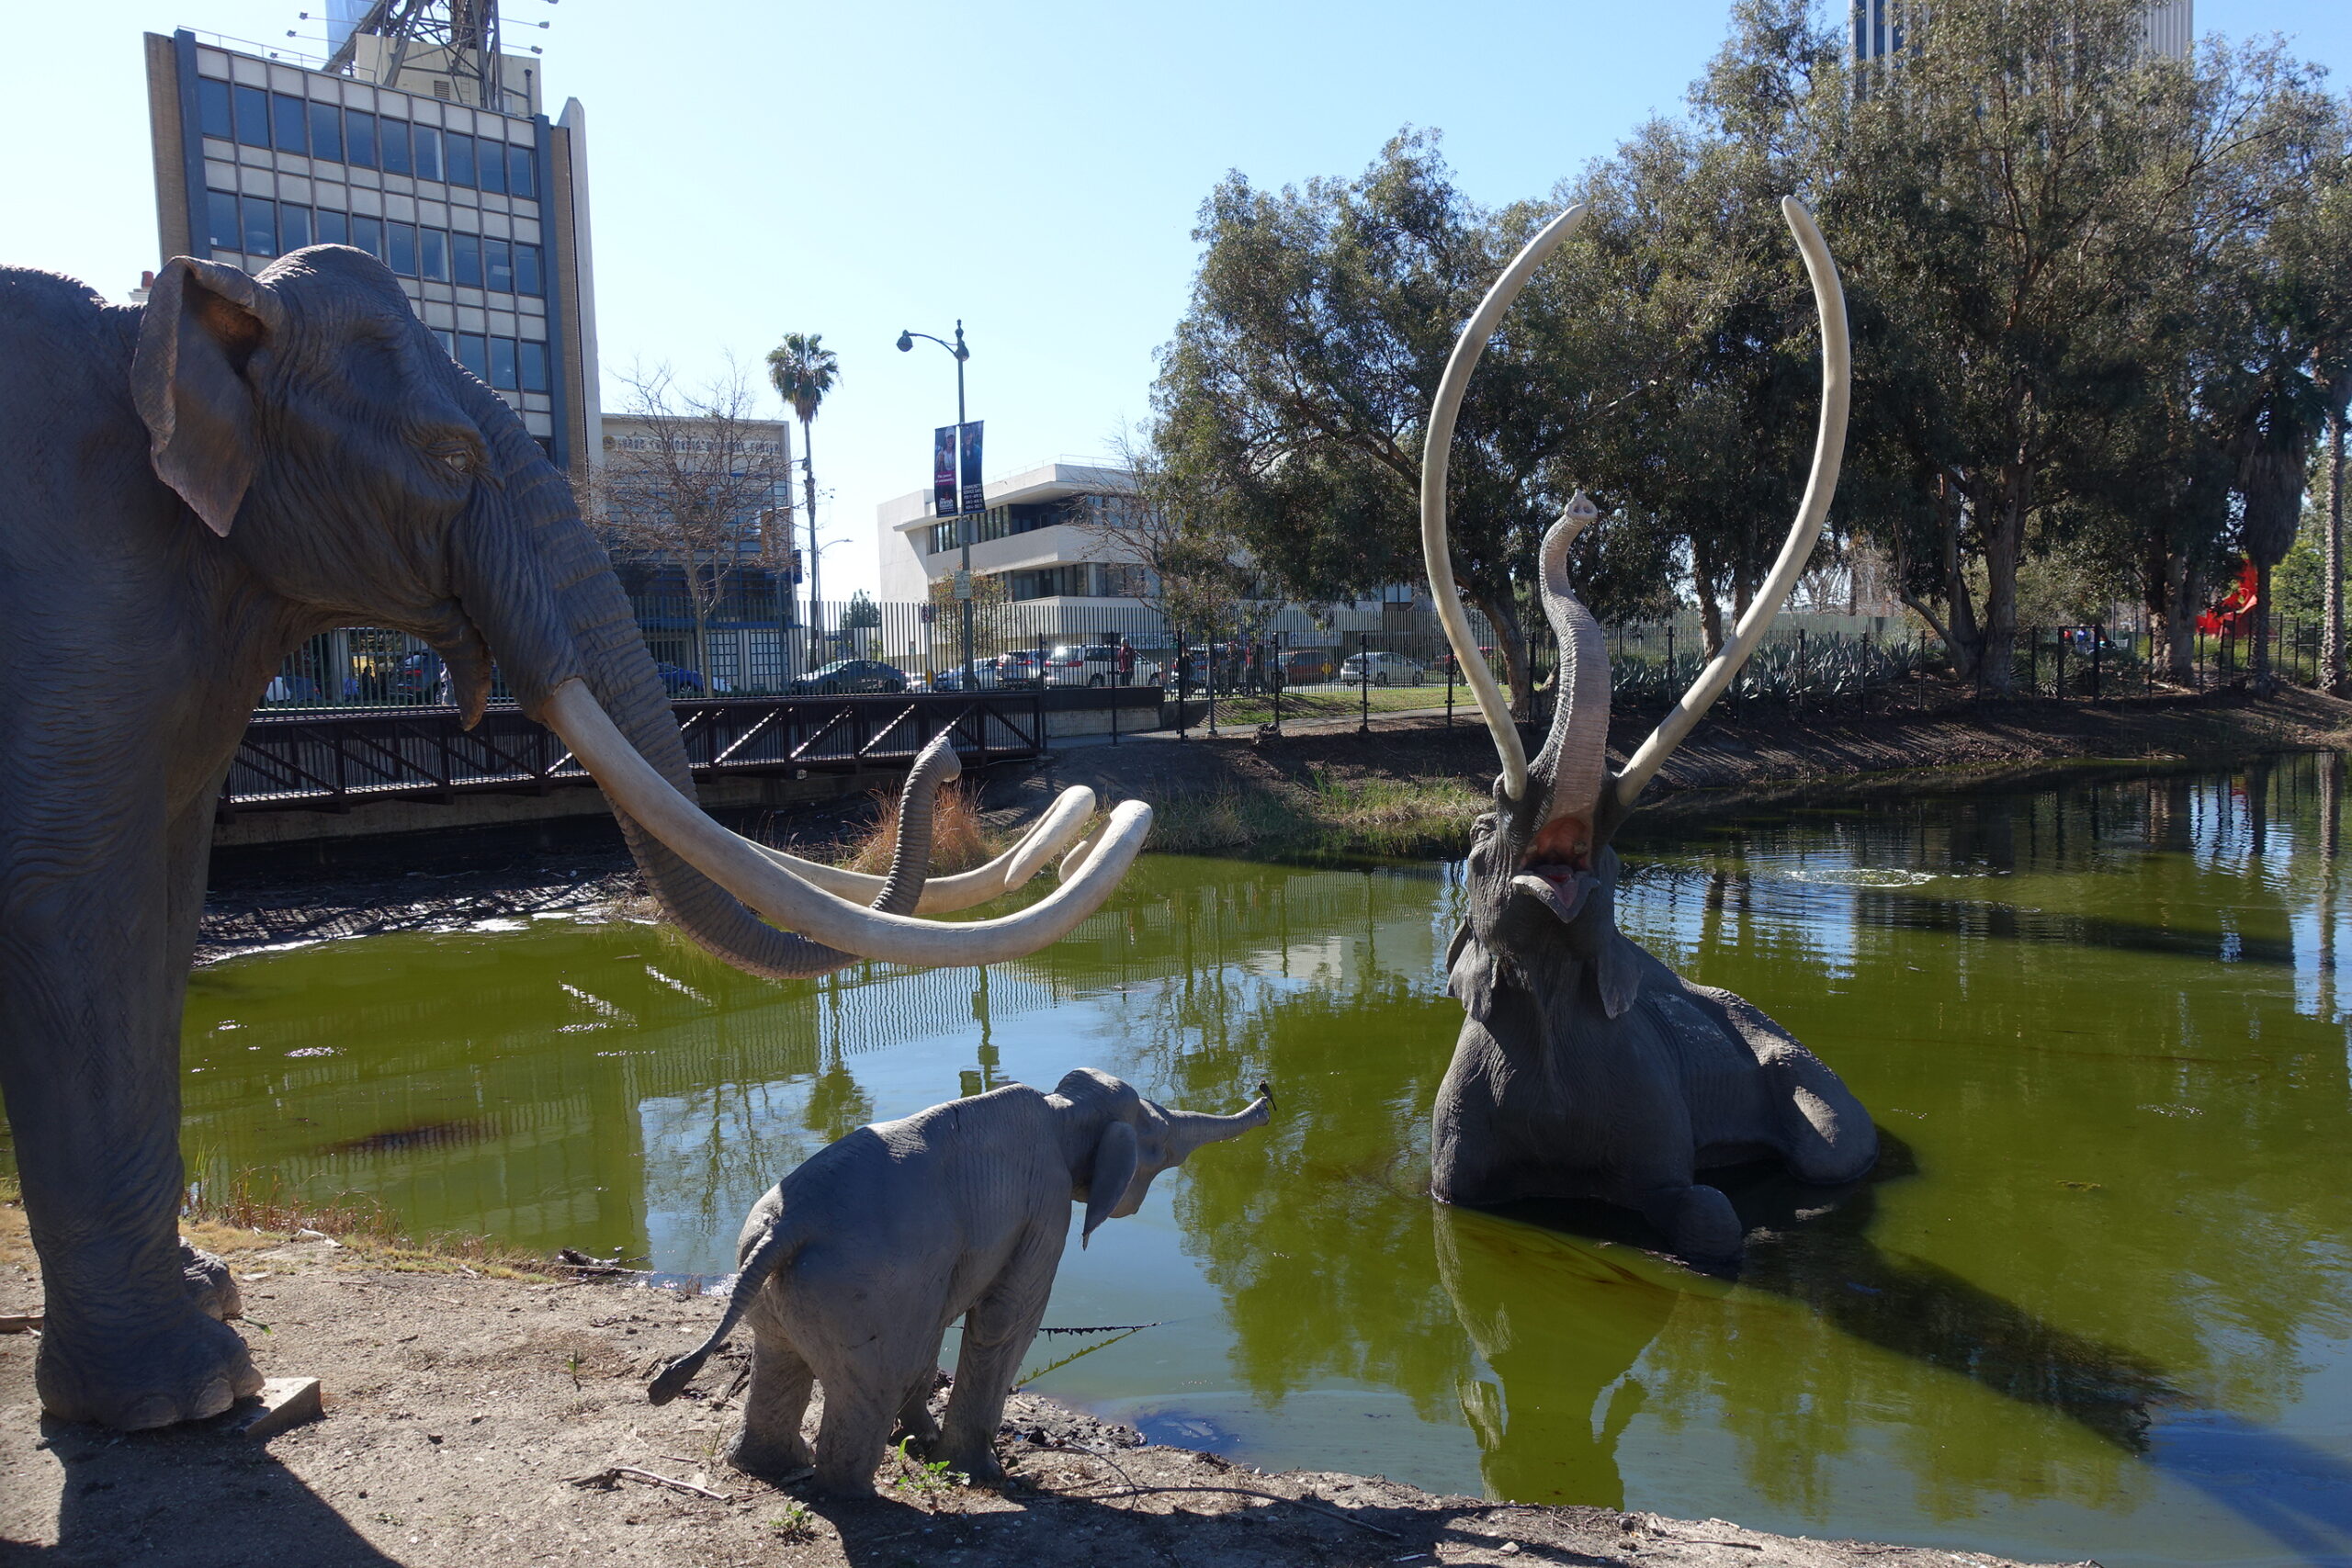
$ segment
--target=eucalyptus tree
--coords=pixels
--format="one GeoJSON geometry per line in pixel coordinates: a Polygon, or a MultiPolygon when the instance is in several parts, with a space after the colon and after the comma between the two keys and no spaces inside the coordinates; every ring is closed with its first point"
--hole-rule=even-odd
{"type": "MultiPolygon", "coordinates": [[[[1276,590],[1299,601],[1348,599],[1419,578],[1418,500],[1423,422],[1454,337],[1509,254],[1507,232],[1455,188],[1432,137],[1407,132],[1393,140],[1363,175],[1265,191],[1236,171],[1205,201],[1193,236],[1204,248],[1189,307],[1164,355],[1154,398],[1170,459],[1217,497],[1221,518],[1276,590]]],[[[1546,483],[1545,466],[1566,429],[1550,370],[1507,333],[1489,351],[1463,412],[1449,480],[1463,595],[1492,623],[1520,711],[1532,700],[1532,671],[1521,610],[1542,531],[1566,501],[1546,483]]]]}
{"type": "Polygon", "coordinates": [[[1823,226],[1837,234],[1854,285],[1883,323],[1889,384],[1857,387],[1862,408],[1891,392],[1926,399],[1918,417],[1891,410],[1879,453],[1895,446],[1915,494],[1903,521],[1928,520],[1940,549],[1922,550],[1917,531],[1894,540],[1913,595],[1945,605],[1941,624],[1960,661],[1996,691],[2010,689],[2018,570],[2030,547],[2091,501],[2086,491],[2148,388],[2144,301],[2165,288],[2217,167],[2237,155],[2246,125],[2212,114],[2213,98],[2188,65],[2145,51],[2140,0],[1941,0],[1910,12],[1905,51],[1848,83],[1825,77],[1804,105],[1826,172],[1823,226]]]}

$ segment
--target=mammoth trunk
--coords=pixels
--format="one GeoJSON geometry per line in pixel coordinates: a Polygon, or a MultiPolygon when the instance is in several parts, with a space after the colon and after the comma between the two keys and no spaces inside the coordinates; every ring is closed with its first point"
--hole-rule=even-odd
{"type": "Polygon", "coordinates": [[[1540,592],[1558,643],[1557,697],[1549,735],[1530,773],[1551,790],[1536,850],[1537,858],[1582,865],[1589,852],[1592,829],[1607,776],[1606,748],[1611,696],[1611,675],[1606,640],[1596,619],[1573,592],[1566,568],[1568,547],[1597,513],[1579,492],[1566,514],[1547,532],[1540,559],[1540,592]]]}
{"type": "MultiPolygon", "coordinates": [[[[693,800],[695,786],[668,696],[604,550],[579,517],[570,486],[510,418],[484,424],[499,434],[492,457],[500,482],[486,488],[460,536],[460,592],[526,711],[538,715],[551,692],[569,679],[580,678],[628,745],[683,796],[693,800]]],[[[771,977],[801,977],[831,972],[858,956],[768,925],[616,805],[615,813],[635,861],[662,908],[693,940],[737,969],[771,977]]],[[[910,908],[928,867],[902,857],[891,881],[901,904],[910,908]]]]}

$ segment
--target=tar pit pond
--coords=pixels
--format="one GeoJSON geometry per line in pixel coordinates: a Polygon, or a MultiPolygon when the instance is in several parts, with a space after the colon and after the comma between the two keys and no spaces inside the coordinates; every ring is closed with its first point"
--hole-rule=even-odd
{"type": "Polygon", "coordinates": [[[1014,1078],[1046,1088],[1073,1066],[1107,1068],[1171,1105],[1230,1112],[1269,1079],[1282,1107],[1272,1128],[1204,1151],[1081,1252],[1073,1230],[1047,1325],[1104,1331],[1038,1338],[1031,1387],[1257,1466],[1342,1469],[1510,1500],[1609,1505],[1780,1530],[2122,1564],[2346,1562],[2352,1541],[2352,1097],[2336,954],[2352,942],[2337,837],[2338,758],[2309,756],[2222,774],[2087,777],[2058,787],[1781,810],[1625,839],[1624,926],[1687,975],[1760,1004],[1841,1072],[1887,1134],[1881,1170],[1859,1188],[1826,1193],[1760,1176],[1725,1181],[1754,1233],[1739,1276],[1712,1279],[1654,1255],[1602,1214],[1450,1212],[1424,1196],[1428,1111],[1461,1018],[1440,976],[1463,891],[1448,864],[1332,869],[1148,856],[1115,903],[1037,959],[977,972],[860,968],[815,983],[739,977],[650,927],[543,919],[452,935],[378,937],[237,959],[196,976],[187,1021],[187,1146],[197,1180],[248,1170],[314,1196],[372,1193],[408,1228],[628,1256],[665,1273],[723,1275],[747,1207],[796,1162],[847,1129],[1014,1078]]]}

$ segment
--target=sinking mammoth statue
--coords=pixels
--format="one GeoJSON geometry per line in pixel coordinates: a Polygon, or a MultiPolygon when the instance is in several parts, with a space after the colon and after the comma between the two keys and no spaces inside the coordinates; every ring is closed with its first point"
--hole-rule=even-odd
{"type": "MultiPolygon", "coordinates": [[[[36,1384],[51,1414],[129,1429],[218,1414],[261,1382],[240,1337],[217,1318],[232,1306],[179,1244],[179,1028],[218,795],[254,705],[287,655],[318,632],[357,622],[411,632],[441,651],[468,723],[483,711],[494,659],[524,712],[551,727],[605,790],[648,884],[680,928],[723,960],[759,976],[811,976],[860,958],[972,964],[1026,953],[1059,939],[1110,895],[1140,848],[1149,810],[1126,802],[1063,863],[1063,886],[1018,914],[966,924],[915,918],[978,905],[1014,888],[1084,832],[1092,796],[1074,791],[1008,855],[963,876],[926,881],[919,810],[888,880],[815,865],[737,837],[700,813],[669,701],[600,546],[576,513],[570,488],[504,402],[441,352],[387,268],[358,249],[322,245],[290,254],[259,274],[183,257],[165,265],[142,310],[107,306],[85,286],[53,275],[0,267],[0,1074],[47,1301],[36,1384]]],[[[954,753],[937,747],[919,772],[924,788],[953,773],[954,753]]]]}
{"type": "Polygon", "coordinates": [[[1449,953],[1451,987],[1468,1015],[1434,1105],[1432,1192],[1445,1201],[1485,1204],[1538,1196],[1596,1199],[1641,1212],[1679,1254],[1695,1260],[1730,1262],[1742,1253],[1743,1229],[1723,1191],[1698,1179],[1704,1169],[1773,1157],[1808,1182],[1840,1184],[1867,1173],[1876,1156],[1876,1131],[1862,1106],[1827,1066],[1742,998],[1687,982],[1618,931],[1612,903],[1621,868],[1610,841],[1660,765],[1730,682],[1806,565],[1837,484],[1849,397],[1848,332],[1836,266],[1806,211],[1792,197],[1782,207],[1810,275],[1824,340],[1823,402],[1811,477],[1796,522],[1766,582],[1728,642],[1624,766],[1612,775],[1605,758],[1611,678],[1600,627],[1568,582],[1566,550],[1598,512],[1580,493],[1542,542],[1540,592],[1559,643],[1556,706],[1547,739],[1532,763],[1471,634],[1454,584],[1445,533],[1445,472],[1453,421],[1471,371],[1503,313],[1534,269],[1579,223],[1585,209],[1570,209],[1530,243],[1492,288],[1456,345],[1433,406],[1422,477],[1422,545],[1439,611],[1501,756],[1495,808],[1477,820],[1468,858],[1469,913],[1449,953]]]}

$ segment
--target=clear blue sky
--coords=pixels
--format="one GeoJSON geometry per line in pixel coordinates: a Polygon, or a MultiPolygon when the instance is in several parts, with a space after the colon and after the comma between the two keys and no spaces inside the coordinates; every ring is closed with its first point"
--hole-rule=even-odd
{"type": "MultiPolygon", "coordinates": [[[[946,3],[624,6],[614,0],[503,0],[510,49],[542,44],[552,105],[575,96],[588,107],[601,344],[607,367],[666,362],[690,381],[714,373],[730,350],[753,368],[784,330],[819,331],[840,355],[844,381],[818,421],[815,446],[825,530],[827,597],[875,581],[874,505],[928,482],[930,428],[954,419],[953,362],[928,344],[903,356],[891,346],[901,325],[947,335],[960,315],[970,336],[971,412],[987,420],[991,477],[1058,453],[1100,453],[1110,431],[1145,412],[1155,355],[1182,308],[1196,254],[1189,235],[1199,202],[1229,168],[1267,186],[1360,170],[1400,125],[1438,128],[1464,188],[1496,203],[1544,192],[1654,112],[1672,113],[1723,38],[1727,6],[1715,1],[1400,4],[1394,0],[1199,0],[1182,6],[946,3]]],[[[181,27],[279,43],[321,0],[135,0],[120,6],[15,6],[0,73],[0,148],[6,149],[0,261],[74,273],[118,299],[155,256],[155,221],[139,34],[181,27]]],[[[2352,86],[2352,5],[2344,0],[2198,0],[2197,28],[2237,39],[2276,31],[2352,86]]]]}

